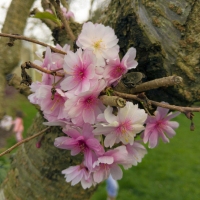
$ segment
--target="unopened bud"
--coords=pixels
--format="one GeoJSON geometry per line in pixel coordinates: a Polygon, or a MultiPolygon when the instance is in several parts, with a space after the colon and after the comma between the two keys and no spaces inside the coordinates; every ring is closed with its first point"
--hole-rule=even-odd
{"type": "Polygon", "coordinates": [[[195,126],[193,122],[191,122],[190,129],[192,131],[196,130],[195,129],[195,126]]]}
{"type": "Polygon", "coordinates": [[[40,148],[41,146],[41,142],[39,140],[36,144],[36,148],[40,148]]]}

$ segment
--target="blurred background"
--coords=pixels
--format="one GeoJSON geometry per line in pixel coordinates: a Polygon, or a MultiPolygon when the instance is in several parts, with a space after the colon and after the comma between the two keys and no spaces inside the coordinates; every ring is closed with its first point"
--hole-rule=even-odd
{"type": "MultiPolygon", "coordinates": [[[[200,124],[200,113],[195,113],[194,121],[195,129],[194,131],[190,131],[190,121],[183,114],[177,117],[176,119],[180,124],[175,137],[170,140],[170,143],[165,144],[161,141],[156,149],[148,149],[148,153],[144,158],[142,162],[137,166],[125,171],[122,180],[119,181],[119,194],[116,200],[152,200],[156,199],[169,200],[199,200],[200,194],[199,184],[200,176],[200,124]]],[[[16,111],[21,111],[23,114],[24,127],[23,136],[25,138],[28,129],[37,113],[35,107],[31,105],[26,98],[18,93],[14,88],[7,86],[5,92],[5,100],[4,105],[6,108],[6,114],[10,116],[14,119],[16,116],[16,111]]],[[[101,0],[92,1],[88,0],[75,0],[70,4],[70,8],[75,14],[75,18],[80,22],[86,21],[91,13],[99,7],[105,1],[101,0]]],[[[52,39],[50,31],[46,27],[41,24],[39,20],[30,18],[25,31],[25,35],[52,44],[52,39]],[[40,27],[39,29],[35,29],[36,25],[40,27]]],[[[16,143],[15,136],[11,126],[11,130],[0,129],[0,153],[16,143]]],[[[10,167],[10,162],[17,149],[16,149],[9,154],[0,157],[0,182],[2,183],[10,167]]],[[[38,46],[27,43],[24,42],[23,52],[20,63],[22,63],[28,60],[35,60],[35,52],[42,49],[38,49],[38,46]]],[[[106,199],[105,183],[101,183],[91,200],[102,200],[106,199]]],[[[9,4],[10,0],[1,0],[0,5],[1,27],[9,4]]],[[[33,78],[36,79],[38,75],[34,72],[30,72],[33,78]]],[[[40,1],[36,0],[34,6],[40,7],[40,1]]],[[[19,74],[20,72],[19,68],[15,68],[15,72],[19,74]]]]}

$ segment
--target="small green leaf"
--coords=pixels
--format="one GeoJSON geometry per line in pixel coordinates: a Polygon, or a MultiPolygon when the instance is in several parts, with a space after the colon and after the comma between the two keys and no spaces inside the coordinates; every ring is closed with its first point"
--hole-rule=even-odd
{"type": "Polygon", "coordinates": [[[48,19],[56,23],[60,26],[61,26],[61,22],[55,15],[45,11],[46,12],[40,12],[36,13],[33,17],[35,18],[44,19],[48,19]]]}

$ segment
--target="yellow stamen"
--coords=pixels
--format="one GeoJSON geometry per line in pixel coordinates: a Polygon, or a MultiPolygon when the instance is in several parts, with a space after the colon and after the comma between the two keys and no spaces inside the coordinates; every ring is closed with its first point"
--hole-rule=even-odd
{"type": "Polygon", "coordinates": [[[101,44],[102,40],[101,39],[99,40],[93,43],[95,44],[93,45],[96,50],[100,49],[101,48],[101,44]]]}

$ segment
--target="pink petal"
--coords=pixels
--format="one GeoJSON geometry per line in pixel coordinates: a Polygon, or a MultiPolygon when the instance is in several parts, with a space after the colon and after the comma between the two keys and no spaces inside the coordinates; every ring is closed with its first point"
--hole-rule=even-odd
{"type": "Polygon", "coordinates": [[[63,169],[61,173],[64,174],[69,174],[78,170],[79,170],[80,166],[79,165],[75,166],[72,166],[64,170],[63,169]]]}
{"type": "Polygon", "coordinates": [[[70,77],[66,77],[60,84],[62,90],[67,91],[65,90],[70,90],[76,87],[79,83],[80,82],[75,81],[73,76],[68,76],[70,77]]]}
{"type": "Polygon", "coordinates": [[[98,183],[102,182],[104,179],[104,171],[103,170],[99,170],[95,172],[94,173],[93,177],[95,182],[98,183]]]}
{"type": "Polygon", "coordinates": [[[94,111],[91,109],[84,109],[83,112],[83,119],[85,123],[87,123],[94,124],[95,120],[95,118],[94,111]]]}
{"type": "Polygon", "coordinates": [[[122,178],[123,174],[123,173],[121,169],[118,165],[113,165],[110,170],[111,176],[112,174],[113,179],[118,180],[122,178]]]}
{"type": "Polygon", "coordinates": [[[179,123],[174,121],[167,121],[166,124],[167,125],[174,129],[175,129],[179,127],[179,123]]]}
{"type": "Polygon", "coordinates": [[[164,126],[163,129],[165,133],[166,133],[169,138],[171,138],[177,133],[169,126],[164,126]]]}
{"type": "Polygon", "coordinates": [[[115,143],[117,138],[115,134],[113,133],[109,133],[105,138],[104,142],[104,146],[107,147],[112,147],[115,143]]]}
{"type": "Polygon", "coordinates": [[[108,123],[113,123],[111,122],[117,121],[117,117],[116,116],[112,114],[113,108],[111,106],[107,106],[107,107],[104,112],[104,114],[105,118],[108,123]]]}
{"type": "Polygon", "coordinates": [[[108,164],[112,164],[114,162],[114,158],[111,156],[102,156],[98,158],[98,161],[101,163],[108,164]]]}
{"type": "Polygon", "coordinates": [[[132,47],[127,51],[127,52],[123,58],[122,61],[123,65],[126,66],[127,69],[137,68],[136,67],[138,64],[136,60],[135,61],[136,53],[136,49],[132,47]]]}
{"type": "Polygon", "coordinates": [[[169,120],[173,118],[174,118],[180,114],[182,113],[180,112],[175,112],[172,114],[173,113],[170,114],[164,119],[169,120]]]}
{"type": "Polygon", "coordinates": [[[157,146],[158,140],[158,133],[159,132],[155,131],[150,135],[149,140],[149,146],[148,144],[149,148],[153,148],[157,146]]]}

